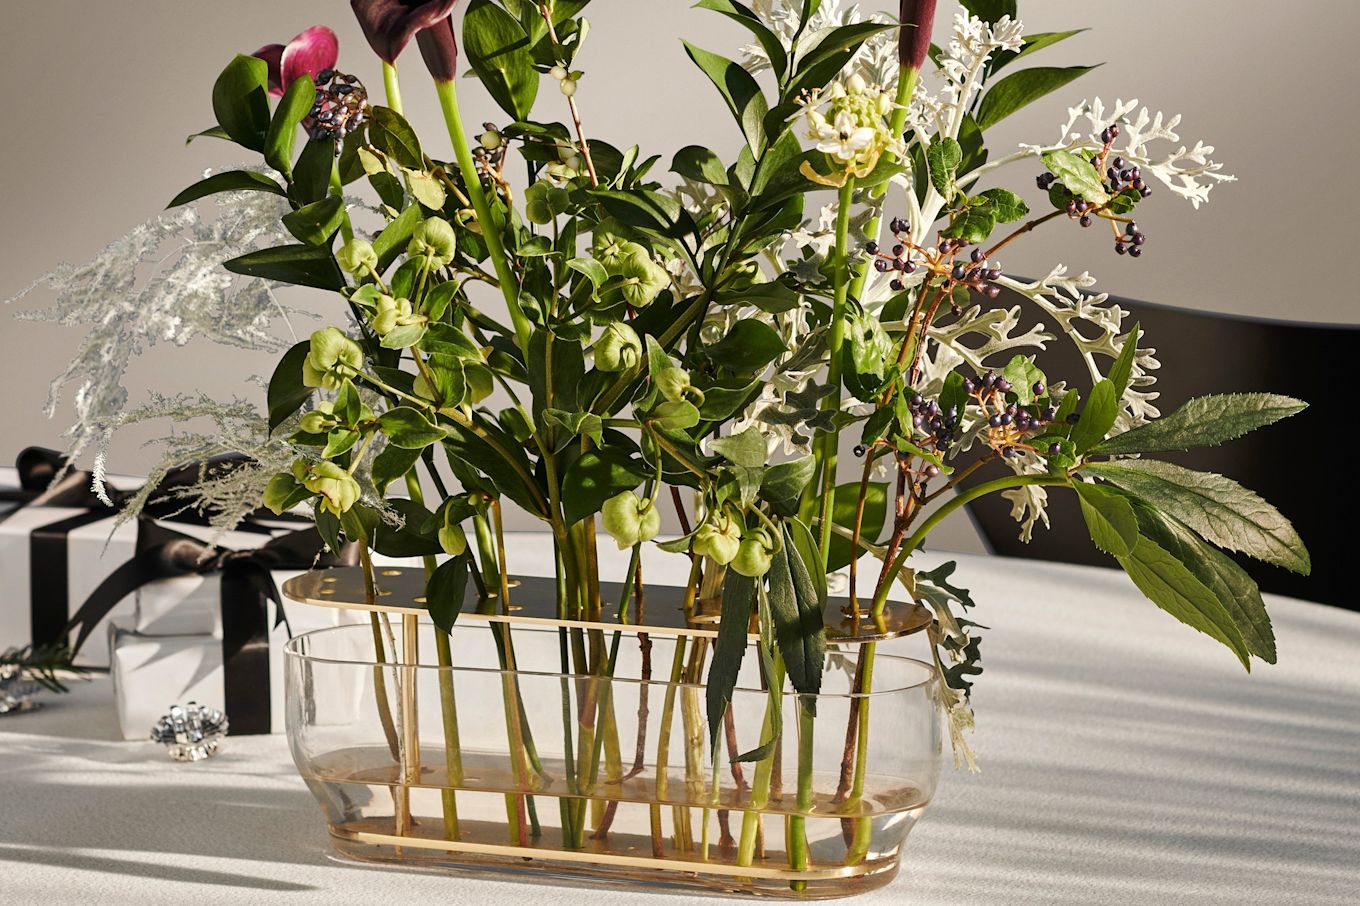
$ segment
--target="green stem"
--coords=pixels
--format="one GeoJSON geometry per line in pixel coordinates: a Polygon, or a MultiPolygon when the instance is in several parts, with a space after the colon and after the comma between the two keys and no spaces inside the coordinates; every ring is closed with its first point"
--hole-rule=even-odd
{"type": "Polygon", "coordinates": [[[382,68],[385,93],[388,107],[399,115],[403,115],[403,108],[399,85],[397,70],[394,64],[383,61],[382,68]]]}
{"type": "Polygon", "coordinates": [[[932,529],[950,514],[975,499],[997,491],[1032,485],[1048,486],[1069,485],[1071,480],[1067,475],[1057,476],[1045,474],[1010,476],[983,483],[960,493],[931,513],[913,534],[904,541],[897,555],[886,571],[887,580],[881,582],[873,600],[872,613],[876,616],[882,613],[892,581],[904,566],[907,559],[919,546],[932,529]]]}
{"type": "Polygon", "coordinates": [[[501,238],[499,224],[495,218],[482,188],[478,171],[472,155],[460,113],[454,80],[436,82],[436,88],[452,145],[472,204],[511,318],[520,350],[528,360],[532,325],[520,306],[516,281],[501,238]]]}
{"type": "MultiPolygon", "coordinates": [[[[737,855],[737,864],[741,866],[751,866],[754,860],[758,827],[761,819],[761,812],[768,805],[775,754],[773,750],[755,768],[750,797],[747,808],[743,813],[743,820],[737,855]]],[[[772,735],[776,712],[782,708],[782,688],[785,676],[785,667],[777,647],[773,653],[773,669],[768,679],[769,693],[760,739],[768,739],[772,735]]]]}
{"type": "MultiPolygon", "coordinates": [[[[867,693],[872,688],[876,643],[870,641],[861,649],[860,686],[854,691],[862,696],[858,700],[856,750],[856,756],[852,783],[845,807],[857,809],[861,806],[867,763],[870,700],[867,693]]],[[[853,832],[846,858],[846,865],[858,864],[866,855],[872,832],[872,822],[868,815],[859,815],[852,819],[853,832]]]]}
{"type": "MultiPolygon", "coordinates": [[[[797,701],[799,719],[798,728],[798,767],[796,805],[798,813],[790,817],[788,855],[790,867],[797,872],[809,868],[809,852],[806,831],[806,815],[811,812],[813,804],[813,747],[815,718],[813,712],[800,695],[797,701]]],[[[790,887],[796,891],[806,890],[806,881],[792,881],[790,887]]]]}

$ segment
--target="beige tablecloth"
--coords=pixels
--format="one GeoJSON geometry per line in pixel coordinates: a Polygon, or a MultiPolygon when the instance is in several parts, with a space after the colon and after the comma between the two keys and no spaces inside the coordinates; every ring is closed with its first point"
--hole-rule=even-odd
{"type": "MultiPolygon", "coordinates": [[[[904,871],[894,883],[857,901],[866,904],[1223,904],[1360,904],[1360,614],[1283,599],[1270,599],[1281,663],[1245,675],[1228,651],[1157,610],[1114,571],[962,556],[957,578],[979,601],[974,619],[991,627],[982,646],[985,669],[976,688],[978,776],[946,769],[936,800],[907,843],[904,871]]],[[[108,682],[98,678],[35,714],[0,719],[0,904],[215,904],[435,904],[453,906],[552,901],[560,906],[688,902],[690,897],[623,890],[531,886],[520,882],[359,867],[330,860],[319,812],[293,769],[284,737],[231,738],[226,753],[202,765],[174,765],[152,744],[116,742],[108,682]]],[[[529,554],[542,539],[523,537],[512,542],[529,554]]]]}

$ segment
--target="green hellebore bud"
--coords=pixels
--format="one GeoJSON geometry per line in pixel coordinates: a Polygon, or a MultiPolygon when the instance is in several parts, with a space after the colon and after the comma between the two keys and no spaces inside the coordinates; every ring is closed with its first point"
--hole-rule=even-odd
{"type": "Polygon", "coordinates": [[[336,253],[336,261],[343,270],[353,275],[363,275],[375,269],[378,263],[378,257],[371,243],[365,239],[355,238],[346,243],[336,253]]]}
{"type": "Polygon", "coordinates": [[[721,516],[714,522],[708,522],[700,526],[695,535],[694,550],[699,555],[708,557],[722,565],[730,564],[738,553],[741,542],[741,530],[739,524],[725,516],[721,516]]]}
{"type": "Polygon", "coordinates": [[[662,370],[653,375],[652,379],[659,392],[668,400],[672,402],[678,402],[684,399],[687,392],[692,389],[689,373],[678,367],[673,366],[662,370]]]}
{"type": "Polygon", "coordinates": [[[460,525],[445,525],[438,531],[438,540],[443,551],[450,556],[459,556],[467,550],[468,544],[464,531],[460,525]]]}
{"type": "Polygon", "coordinates": [[[612,273],[625,278],[625,282],[620,286],[620,291],[626,302],[636,308],[646,307],[665,289],[669,286],[669,276],[665,269],[655,262],[646,248],[636,243],[629,242],[624,244],[625,254],[612,273]]]}
{"type": "Polygon", "coordinates": [[[631,491],[625,491],[606,501],[602,508],[602,523],[605,530],[616,542],[620,550],[654,539],[660,530],[660,513],[650,500],[643,500],[631,491]]]}
{"type": "Polygon", "coordinates": [[[768,536],[762,529],[747,533],[742,537],[737,552],[730,565],[738,573],[751,578],[760,578],[770,569],[772,558],[774,552],[768,536]]]}
{"type": "Polygon", "coordinates": [[[312,434],[320,434],[325,433],[339,423],[334,416],[332,403],[328,401],[322,401],[317,404],[316,408],[303,414],[300,420],[300,427],[302,431],[312,434]]]}
{"type": "Polygon", "coordinates": [[[451,260],[455,251],[456,237],[452,226],[442,218],[432,217],[417,224],[413,231],[411,241],[408,247],[408,254],[412,256],[424,256],[435,262],[437,266],[443,266],[451,260]]]}
{"type": "Polygon", "coordinates": [[[339,388],[343,380],[359,370],[363,363],[363,354],[359,345],[335,327],[328,327],[311,334],[309,353],[303,364],[303,384],[308,387],[318,387],[334,390],[339,388]]]}
{"type": "Polygon", "coordinates": [[[594,346],[594,358],[596,366],[602,371],[611,372],[619,372],[636,366],[641,359],[643,347],[641,341],[635,331],[627,324],[620,322],[610,322],[594,346]]]}
{"type": "Polygon", "coordinates": [[[385,294],[381,294],[377,297],[376,308],[376,313],[372,323],[374,331],[379,335],[384,336],[400,325],[409,321],[412,315],[412,304],[407,298],[394,298],[385,294]]]}
{"type": "Polygon", "coordinates": [[[328,461],[321,461],[310,466],[301,480],[302,485],[314,493],[321,495],[320,510],[331,512],[338,516],[349,510],[360,498],[360,486],[350,473],[335,463],[328,461]]]}

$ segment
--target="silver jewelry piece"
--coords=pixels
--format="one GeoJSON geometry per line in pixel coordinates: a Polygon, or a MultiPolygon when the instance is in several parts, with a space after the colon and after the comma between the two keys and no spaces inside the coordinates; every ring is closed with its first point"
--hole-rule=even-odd
{"type": "Polygon", "coordinates": [[[170,757],[175,760],[193,762],[204,760],[217,754],[229,727],[228,717],[220,710],[189,702],[186,706],[172,705],[166,715],[162,716],[153,727],[150,734],[151,740],[167,747],[170,757]]]}

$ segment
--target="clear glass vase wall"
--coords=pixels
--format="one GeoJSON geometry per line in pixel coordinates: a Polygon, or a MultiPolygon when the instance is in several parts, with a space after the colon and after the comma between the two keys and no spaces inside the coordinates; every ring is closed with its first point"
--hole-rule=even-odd
{"type": "Polygon", "coordinates": [[[705,686],[685,679],[706,676],[710,639],[620,635],[613,679],[556,672],[562,660],[609,653],[615,633],[478,626],[456,627],[449,644],[453,667],[442,666],[434,628],[424,624],[410,633],[419,655],[394,664],[400,621],[391,624],[347,625],[302,635],[287,645],[288,738],[297,766],[322,806],[336,850],[351,858],[404,864],[528,872],[547,877],[689,886],[720,892],[815,898],[847,895],[881,886],[896,874],[905,838],[932,798],[939,770],[941,741],[933,669],[921,662],[880,652],[874,656],[871,693],[851,695],[857,648],[829,655],[820,696],[784,694],[772,709],[755,648],[748,650],[726,720],[710,748],[705,686]]]}

